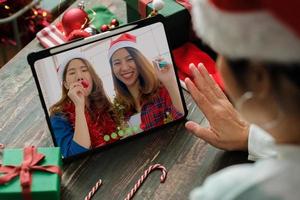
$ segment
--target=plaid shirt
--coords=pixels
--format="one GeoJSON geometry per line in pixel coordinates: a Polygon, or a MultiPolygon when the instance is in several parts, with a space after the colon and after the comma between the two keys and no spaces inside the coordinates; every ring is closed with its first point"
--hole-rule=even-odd
{"type": "Polygon", "coordinates": [[[141,123],[140,128],[144,130],[147,130],[164,124],[169,122],[170,121],[166,120],[171,118],[171,122],[183,116],[183,114],[177,111],[175,107],[173,105],[169,94],[166,88],[162,86],[159,90],[158,94],[150,100],[146,101],[147,102],[142,102],[141,119],[141,123]]]}

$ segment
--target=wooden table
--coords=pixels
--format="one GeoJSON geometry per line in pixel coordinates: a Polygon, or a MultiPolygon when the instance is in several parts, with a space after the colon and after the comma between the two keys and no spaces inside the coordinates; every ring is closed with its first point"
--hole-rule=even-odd
{"type": "MultiPolygon", "coordinates": [[[[119,145],[74,161],[64,164],[62,180],[62,199],[82,199],[100,177],[103,181],[103,185],[93,199],[123,199],[144,171],[152,164],[159,163],[164,165],[168,170],[168,176],[165,184],[160,184],[159,178],[160,172],[156,171],[148,178],[136,195],[134,199],[187,199],[190,191],[195,187],[201,184],[208,175],[217,170],[229,165],[246,161],[247,154],[240,152],[224,152],[216,149],[187,132],[184,126],[184,122],[171,127],[165,128],[119,145]]],[[[28,53],[42,49],[36,38],[22,50],[0,70],[0,142],[9,147],[15,148],[33,145],[40,147],[52,146],[51,137],[45,119],[31,71],[26,59],[28,53]]],[[[207,123],[203,115],[196,106],[189,94],[185,93],[185,97],[189,112],[188,119],[192,119],[203,125],[207,123]]],[[[122,20],[126,22],[125,3],[118,0],[98,0],[109,7],[122,20]]],[[[93,5],[96,0],[91,0],[89,6],[93,5]]]]}

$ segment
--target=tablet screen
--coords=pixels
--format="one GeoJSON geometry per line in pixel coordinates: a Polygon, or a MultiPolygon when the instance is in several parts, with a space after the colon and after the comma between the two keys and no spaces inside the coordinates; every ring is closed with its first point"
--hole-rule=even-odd
{"type": "Polygon", "coordinates": [[[153,129],[183,118],[186,110],[178,83],[163,24],[158,22],[103,39],[86,44],[34,61],[34,69],[42,98],[51,132],[55,145],[60,147],[64,158],[83,153],[89,150],[104,146],[153,129]]]}

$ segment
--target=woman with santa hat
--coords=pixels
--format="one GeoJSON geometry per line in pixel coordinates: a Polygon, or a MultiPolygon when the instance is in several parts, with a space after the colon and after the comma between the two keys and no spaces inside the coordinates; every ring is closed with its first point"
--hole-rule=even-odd
{"type": "Polygon", "coordinates": [[[87,59],[79,55],[73,54],[75,55],[66,56],[65,61],[59,66],[58,73],[62,83],[62,96],[60,100],[50,108],[50,120],[57,145],[61,147],[62,153],[64,157],[67,157],[82,153],[92,148],[95,148],[115,141],[120,138],[116,137],[110,141],[106,141],[104,137],[116,131],[118,121],[115,116],[110,99],[107,96],[103,87],[102,81],[96,73],[92,66],[87,59]]]}
{"type": "Polygon", "coordinates": [[[177,86],[173,67],[168,63],[159,58],[151,63],[138,49],[135,36],[126,32],[111,42],[108,54],[109,60],[111,67],[114,85],[116,93],[116,100],[125,107],[125,118],[129,120],[129,124],[132,124],[130,119],[136,118],[134,123],[139,125],[140,129],[147,130],[165,124],[182,117],[184,112],[178,88],[173,86],[177,86]]]}
{"type": "Polygon", "coordinates": [[[226,97],[210,77],[202,64],[196,66],[191,63],[190,68],[193,75],[193,81],[187,78],[185,82],[189,91],[209,121],[210,127],[205,128],[192,121],[186,122],[186,128],[197,136],[217,147],[227,150],[249,150],[249,159],[266,158],[258,160],[255,164],[238,165],[223,170],[209,177],[200,188],[194,189],[189,198],[193,199],[299,199],[300,193],[299,187],[300,181],[300,105],[300,16],[299,12],[300,4],[298,0],[275,1],[261,0],[250,1],[234,0],[192,0],[192,18],[195,31],[199,36],[219,54],[217,64],[225,84],[225,90],[236,108],[236,111],[226,97]]]}

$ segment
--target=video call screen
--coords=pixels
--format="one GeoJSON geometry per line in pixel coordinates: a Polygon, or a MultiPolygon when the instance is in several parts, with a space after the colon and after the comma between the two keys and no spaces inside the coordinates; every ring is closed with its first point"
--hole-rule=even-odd
{"type": "Polygon", "coordinates": [[[107,145],[134,135],[138,134],[183,118],[184,114],[184,107],[169,48],[163,24],[160,22],[136,29],[72,49],[35,61],[34,67],[47,111],[47,115],[55,145],[61,147],[63,157],[68,157],[83,153],[89,150],[107,145]]]}

